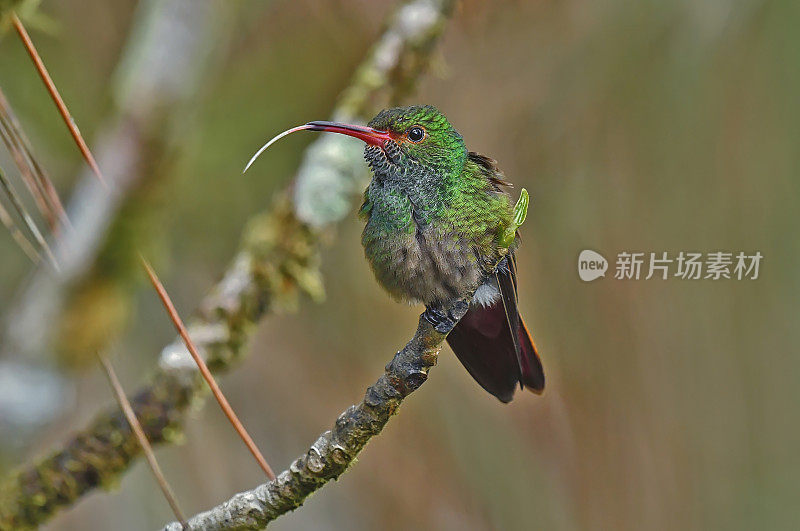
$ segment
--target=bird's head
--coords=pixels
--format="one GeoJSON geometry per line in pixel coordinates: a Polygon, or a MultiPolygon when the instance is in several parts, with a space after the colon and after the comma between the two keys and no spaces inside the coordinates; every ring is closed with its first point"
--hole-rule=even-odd
{"type": "Polygon", "coordinates": [[[461,136],[439,110],[431,106],[409,106],[389,109],[382,111],[368,123],[369,127],[375,130],[385,132],[388,137],[379,145],[368,145],[365,153],[368,161],[376,172],[386,164],[402,167],[409,166],[421,166],[430,173],[446,173],[463,167],[468,152],[461,136]]]}
{"type": "Polygon", "coordinates": [[[357,138],[368,144],[364,155],[376,174],[391,175],[419,169],[423,169],[427,174],[441,174],[456,171],[464,166],[468,153],[461,136],[453,127],[444,115],[435,107],[426,105],[391,108],[382,111],[365,126],[355,125],[336,122],[315,121],[290,129],[272,139],[255,154],[246,167],[245,171],[265,149],[280,138],[294,132],[303,130],[335,132],[357,138]]]}

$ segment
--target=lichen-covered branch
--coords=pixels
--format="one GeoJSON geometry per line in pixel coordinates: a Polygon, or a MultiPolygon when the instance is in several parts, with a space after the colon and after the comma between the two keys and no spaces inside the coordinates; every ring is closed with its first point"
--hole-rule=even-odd
{"type": "MultiPolygon", "coordinates": [[[[188,522],[190,529],[227,530],[261,529],[274,519],[300,506],[308,496],[346,471],[369,440],[380,432],[406,396],[418,388],[426,381],[429,369],[436,364],[440,348],[446,334],[436,330],[422,315],[416,333],[406,346],[396,354],[376,383],[369,387],[362,402],[349,408],[338,417],[332,429],[322,434],[311,446],[306,453],[297,459],[273,481],[234,495],[231,499],[212,509],[192,517],[188,522]]],[[[469,305],[463,304],[452,310],[451,315],[457,320],[464,316],[469,305]]],[[[177,531],[181,529],[181,523],[174,522],[164,527],[165,531],[177,531]]]]}
{"type": "MultiPolygon", "coordinates": [[[[325,137],[310,146],[295,181],[294,196],[279,195],[270,211],[253,219],[246,230],[241,247],[224,276],[204,300],[196,317],[189,324],[190,334],[212,371],[228,370],[240,357],[255,325],[266,313],[293,309],[302,294],[318,300],[323,293],[319,269],[319,237],[321,232],[348,212],[365,174],[360,148],[354,151],[352,143],[332,142],[325,137]],[[336,195],[323,187],[335,183],[336,195]]],[[[94,488],[114,483],[139,454],[139,447],[120,411],[116,410],[100,416],[51,455],[21,468],[0,482],[0,530],[34,528],[47,520],[60,508],[70,506],[94,488]]],[[[336,119],[366,120],[381,107],[405,94],[423,69],[453,7],[454,0],[406,0],[391,14],[384,32],[356,73],[350,86],[332,115],[336,119]]],[[[177,438],[189,404],[201,398],[206,390],[192,361],[179,339],[162,351],[159,368],[151,381],[131,401],[150,442],[170,442],[177,438]]]]}

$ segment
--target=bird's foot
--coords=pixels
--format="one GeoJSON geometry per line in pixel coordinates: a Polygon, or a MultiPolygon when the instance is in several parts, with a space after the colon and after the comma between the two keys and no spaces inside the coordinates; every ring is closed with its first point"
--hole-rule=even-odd
{"type": "Polygon", "coordinates": [[[424,318],[439,332],[443,334],[447,334],[455,327],[458,322],[467,312],[469,305],[468,300],[460,299],[453,302],[448,309],[444,309],[441,305],[435,305],[427,306],[426,310],[423,314],[424,318]]]}
{"type": "Polygon", "coordinates": [[[423,314],[424,318],[439,332],[444,334],[449,333],[455,325],[455,324],[449,317],[445,311],[438,307],[432,306],[428,306],[423,314]]]}

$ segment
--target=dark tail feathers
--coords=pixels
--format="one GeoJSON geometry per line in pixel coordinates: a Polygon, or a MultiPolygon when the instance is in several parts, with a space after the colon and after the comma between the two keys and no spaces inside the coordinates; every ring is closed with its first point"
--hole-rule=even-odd
{"type": "Polygon", "coordinates": [[[485,389],[503,402],[509,402],[513,397],[517,384],[539,394],[543,393],[545,382],[543,368],[535,346],[517,308],[515,263],[513,256],[503,261],[498,268],[495,279],[489,278],[487,282],[495,281],[502,297],[488,307],[475,303],[447,337],[447,341],[459,359],[476,381],[485,389]]]}

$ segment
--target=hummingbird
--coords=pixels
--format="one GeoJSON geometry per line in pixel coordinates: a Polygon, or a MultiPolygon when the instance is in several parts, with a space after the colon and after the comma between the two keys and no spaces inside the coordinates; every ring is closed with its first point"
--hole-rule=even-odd
{"type": "MultiPolygon", "coordinates": [[[[365,255],[379,284],[396,300],[425,304],[424,317],[438,330],[447,334],[446,339],[452,350],[473,378],[487,391],[504,403],[510,402],[518,385],[540,395],[544,389],[544,372],[537,350],[518,308],[516,250],[520,243],[514,209],[508,190],[511,186],[493,159],[468,150],[462,137],[443,114],[431,105],[390,108],[382,111],[365,126],[317,120],[285,131],[264,145],[250,160],[245,171],[266,148],[283,136],[302,130],[334,132],[365,141],[365,159],[373,174],[358,215],[365,223],[362,239],[365,255]],[[465,315],[457,321],[448,310],[456,304],[470,304],[465,315]]],[[[523,193],[527,205],[527,191],[523,193]]]]}

